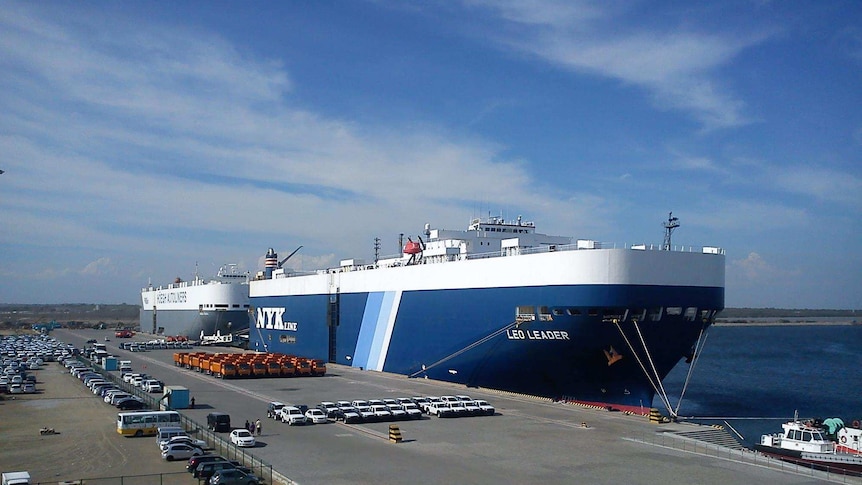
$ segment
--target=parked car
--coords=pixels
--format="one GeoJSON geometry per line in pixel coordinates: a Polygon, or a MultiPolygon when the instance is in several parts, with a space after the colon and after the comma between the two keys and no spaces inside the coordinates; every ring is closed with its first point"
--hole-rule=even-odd
{"type": "Polygon", "coordinates": [[[328,421],[327,415],[320,409],[316,408],[307,410],[305,414],[307,421],[313,424],[318,424],[327,423],[328,421]]]}
{"type": "Polygon", "coordinates": [[[121,399],[116,403],[116,407],[121,410],[138,410],[147,408],[146,404],[138,399],[133,397],[131,398],[121,399]]]}
{"type": "Polygon", "coordinates": [[[246,429],[236,429],[230,432],[230,439],[231,443],[241,447],[254,447],[256,443],[254,436],[246,429]]]}
{"type": "Polygon", "coordinates": [[[167,441],[161,444],[160,447],[163,450],[169,446],[173,444],[185,444],[202,449],[206,449],[208,445],[206,441],[194,438],[187,436],[176,436],[171,438],[167,441]]]}
{"type": "Polygon", "coordinates": [[[444,417],[454,417],[455,413],[450,405],[451,404],[441,400],[439,401],[432,401],[428,403],[427,410],[428,414],[436,415],[441,418],[444,417]]]}
{"type": "Polygon", "coordinates": [[[299,408],[294,406],[285,406],[280,409],[281,417],[281,421],[290,425],[303,425],[307,423],[307,418],[299,408]]]}
{"type": "Polygon", "coordinates": [[[163,458],[168,461],[172,461],[178,459],[187,459],[194,456],[203,454],[203,449],[184,443],[174,443],[166,447],[161,453],[163,458]]]}
{"type": "Polygon", "coordinates": [[[402,408],[402,405],[396,403],[394,404],[387,404],[386,407],[391,414],[391,419],[397,421],[409,419],[407,412],[402,408]]]}
{"type": "Polygon", "coordinates": [[[376,421],[387,421],[393,418],[392,414],[386,405],[381,403],[382,404],[374,404],[370,406],[373,415],[372,419],[376,421]]]}
{"type": "MultiPolygon", "coordinates": [[[[119,392],[108,395],[111,397],[109,398],[108,403],[115,406],[122,400],[128,399],[134,397],[128,393],[122,392],[119,392]]],[[[105,397],[108,399],[108,396],[105,397]]]]}
{"type": "Polygon", "coordinates": [[[260,483],[259,478],[254,475],[247,473],[239,469],[225,469],[215,472],[211,478],[210,476],[209,483],[211,485],[256,485],[260,483]]]}
{"type": "Polygon", "coordinates": [[[474,401],[479,408],[479,414],[493,416],[495,413],[495,408],[486,401],[479,399],[474,401]]]}
{"type": "Polygon", "coordinates": [[[240,467],[237,463],[228,461],[212,461],[199,464],[193,475],[196,479],[208,481],[217,471],[224,470],[240,469],[242,471],[251,471],[247,469],[242,469],[245,467],[240,467]]]}
{"type": "Polygon", "coordinates": [[[348,402],[346,406],[339,406],[335,413],[335,421],[342,421],[347,424],[361,422],[362,419],[359,413],[351,406],[350,406],[348,402]]]}
{"type": "Polygon", "coordinates": [[[431,405],[434,403],[438,403],[442,402],[442,398],[435,396],[428,396],[424,398],[421,402],[417,401],[417,405],[419,405],[422,410],[427,414],[434,414],[430,410],[431,405]]]}
{"type": "Polygon", "coordinates": [[[216,412],[212,412],[207,415],[207,425],[210,430],[217,432],[226,432],[230,431],[231,427],[230,420],[230,415],[226,413],[216,412]]]}
{"type": "Polygon", "coordinates": [[[360,416],[361,420],[367,422],[374,421],[375,417],[375,414],[371,407],[367,405],[361,406],[354,406],[355,410],[360,416]]]}
{"type": "Polygon", "coordinates": [[[412,402],[406,402],[401,404],[402,409],[406,412],[409,419],[422,419],[422,412],[416,404],[412,402]]]}
{"type": "Polygon", "coordinates": [[[199,464],[208,462],[217,461],[227,461],[224,457],[214,454],[206,454],[190,457],[186,466],[186,470],[190,473],[194,473],[197,468],[199,464]]]}
{"type": "Polygon", "coordinates": [[[273,401],[268,403],[267,412],[267,417],[274,419],[280,419],[280,411],[285,405],[283,402],[273,401]]]}
{"type": "Polygon", "coordinates": [[[163,386],[161,382],[157,380],[151,379],[143,381],[141,386],[143,390],[150,393],[159,392],[163,392],[163,386]]]}
{"type": "Polygon", "coordinates": [[[324,412],[324,413],[328,418],[335,419],[336,413],[339,408],[337,404],[333,402],[324,401],[317,405],[317,408],[324,412]]]}

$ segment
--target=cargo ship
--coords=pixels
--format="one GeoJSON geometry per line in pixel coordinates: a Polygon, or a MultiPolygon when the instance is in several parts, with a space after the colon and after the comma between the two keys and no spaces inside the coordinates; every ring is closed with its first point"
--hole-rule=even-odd
{"type": "Polygon", "coordinates": [[[157,287],[149,285],[141,290],[142,306],[140,312],[140,322],[142,331],[165,336],[183,336],[191,340],[200,339],[202,335],[229,334],[247,330],[249,326],[249,273],[238,271],[236,263],[222,266],[214,278],[206,279],[195,275],[193,280],[187,281],[177,278],[174,283],[157,287]]]}
{"type": "Polygon", "coordinates": [[[620,247],[591,240],[539,234],[532,222],[491,217],[472,220],[465,231],[434,229],[427,223],[422,234],[407,238],[401,254],[367,263],[358,259],[345,259],[336,267],[303,273],[282,267],[273,248],[266,253],[265,268],[249,283],[252,319],[250,349],[307,356],[353,367],[590,404],[609,405],[626,410],[650,408],[655,394],[670,408],[661,381],[681,360],[691,360],[716,314],[724,308],[725,252],[718,247],[680,248],[671,244],[671,233],[680,223],[670,214],[663,245],[640,244],[620,247]]]}

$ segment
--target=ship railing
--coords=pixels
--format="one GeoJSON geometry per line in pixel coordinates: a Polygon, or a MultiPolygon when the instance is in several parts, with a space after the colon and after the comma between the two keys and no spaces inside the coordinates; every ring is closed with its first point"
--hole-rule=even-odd
{"type": "MultiPolygon", "coordinates": [[[[624,249],[648,251],[662,251],[679,252],[725,254],[724,249],[712,247],[700,247],[680,245],[673,245],[668,249],[664,249],[663,245],[657,244],[623,244],[598,242],[596,241],[592,247],[586,248],[578,244],[552,245],[545,245],[537,247],[523,248],[515,248],[515,255],[535,254],[552,252],[573,251],[588,251],[598,249],[624,249]]],[[[511,255],[498,251],[493,252],[467,254],[466,259],[470,260],[479,259],[485,259],[499,257],[505,257],[511,255]]]]}
{"type": "MultiPolygon", "coordinates": [[[[521,248],[508,248],[503,251],[499,251],[469,254],[463,257],[464,260],[472,260],[487,259],[520,255],[570,251],[589,251],[599,249],[622,249],[646,251],[660,251],[716,254],[725,255],[725,249],[706,246],[702,247],[679,245],[674,245],[666,250],[662,244],[627,244],[607,243],[590,240],[588,246],[582,243],[569,244],[545,245],[537,247],[521,248]],[[504,253],[508,251],[515,251],[509,254],[504,253]]],[[[330,274],[367,269],[374,269],[379,266],[373,264],[367,264],[360,267],[341,267],[325,269],[314,271],[291,271],[287,273],[274,275],[274,279],[311,275],[330,274]]],[[[393,259],[380,259],[391,263],[379,267],[395,267],[404,266],[404,262],[398,261],[392,263],[393,259]]],[[[430,265],[448,261],[429,261],[430,265]]]]}

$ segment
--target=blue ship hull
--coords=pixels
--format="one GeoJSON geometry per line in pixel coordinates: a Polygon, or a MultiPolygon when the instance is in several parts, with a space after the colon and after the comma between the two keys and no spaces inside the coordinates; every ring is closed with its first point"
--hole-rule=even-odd
{"type": "Polygon", "coordinates": [[[682,358],[691,356],[692,346],[724,304],[724,287],[701,286],[620,285],[604,284],[373,292],[268,296],[251,296],[251,306],[258,311],[250,332],[250,349],[318,358],[345,365],[552,398],[633,406],[651,407],[655,390],[647,374],[663,379],[682,358]],[[278,321],[267,316],[266,309],[279,309],[278,321]]]}

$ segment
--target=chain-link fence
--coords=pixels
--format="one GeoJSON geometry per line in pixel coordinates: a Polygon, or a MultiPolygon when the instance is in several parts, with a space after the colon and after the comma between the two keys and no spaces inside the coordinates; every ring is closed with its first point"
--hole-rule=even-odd
{"type": "Polygon", "coordinates": [[[84,478],[75,480],[43,482],[35,482],[39,485],[134,485],[189,485],[198,484],[198,480],[194,479],[189,473],[183,472],[168,473],[128,476],[109,477],[97,478],[84,478]]]}

